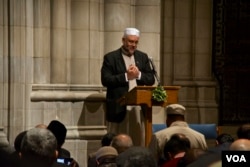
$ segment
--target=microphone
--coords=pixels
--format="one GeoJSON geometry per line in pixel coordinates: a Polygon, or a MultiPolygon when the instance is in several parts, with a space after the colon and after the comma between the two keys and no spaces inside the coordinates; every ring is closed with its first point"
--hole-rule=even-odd
{"type": "Polygon", "coordinates": [[[156,79],[158,83],[158,87],[159,86],[161,85],[160,80],[160,79],[156,70],[155,63],[154,65],[153,59],[154,58],[150,57],[148,58],[152,68],[152,70],[156,79]]]}

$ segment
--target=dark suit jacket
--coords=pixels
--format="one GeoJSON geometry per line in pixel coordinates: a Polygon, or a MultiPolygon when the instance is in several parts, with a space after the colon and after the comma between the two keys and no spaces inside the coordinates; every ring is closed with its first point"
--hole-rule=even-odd
{"type": "MultiPolygon", "coordinates": [[[[126,106],[122,106],[116,101],[120,98],[126,93],[128,92],[129,85],[125,78],[126,68],[125,62],[122,56],[122,53],[121,48],[119,49],[111,52],[105,55],[101,71],[101,79],[103,86],[107,87],[106,104],[106,117],[107,121],[111,122],[115,122],[119,123],[120,122],[125,118],[126,112],[126,106]]],[[[153,85],[155,81],[154,75],[152,71],[149,62],[148,55],[140,51],[136,50],[134,54],[135,61],[137,66],[141,72],[141,79],[137,81],[137,85],[153,85]]]]}

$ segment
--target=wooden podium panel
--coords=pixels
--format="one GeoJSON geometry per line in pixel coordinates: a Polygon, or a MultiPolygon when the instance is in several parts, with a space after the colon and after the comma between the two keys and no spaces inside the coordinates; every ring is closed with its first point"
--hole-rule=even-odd
{"type": "Polygon", "coordinates": [[[164,107],[169,104],[177,103],[178,101],[178,91],[180,88],[180,86],[163,86],[164,90],[166,91],[168,96],[166,100],[163,102],[157,102],[153,100],[152,99],[152,90],[153,90],[157,87],[155,86],[137,86],[122,97],[121,98],[118,102],[122,105],[142,105],[146,106],[145,123],[145,144],[147,147],[151,139],[152,133],[152,107],[155,106],[160,106],[164,107]]]}

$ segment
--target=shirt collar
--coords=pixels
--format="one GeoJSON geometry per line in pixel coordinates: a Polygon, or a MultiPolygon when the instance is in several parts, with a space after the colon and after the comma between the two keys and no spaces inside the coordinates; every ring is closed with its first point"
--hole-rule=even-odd
{"type": "Polygon", "coordinates": [[[189,127],[187,123],[188,122],[182,121],[177,121],[173,122],[170,126],[178,126],[185,127],[189,127]]]}

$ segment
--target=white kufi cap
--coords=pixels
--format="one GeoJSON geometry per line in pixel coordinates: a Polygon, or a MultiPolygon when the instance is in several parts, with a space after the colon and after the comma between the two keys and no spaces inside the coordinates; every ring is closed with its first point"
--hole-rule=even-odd
{"type": "Polygon", "coordinates": [[[108,156],[116,156],[114,157],[118,156],[118,152],[117,151],[114,147],[110,146],[104,146],[100,148],[99,148],[96,153],[96,160],[97,160],[103,157],[108,156]]]}
{"type": "Polygon", "coordinates": [[[185,109],[186,111],[185,107],[179,104],[171,104],[166,107],[167,115],[185,115],[185,109]]]}
{"type": "Polygon", "coordinates": [[[130,35],[134,35],[139,37],[139,35],[140,31],[138,29],[134,28],[126,28],[124,32],[124,36],[130,35]]]}

